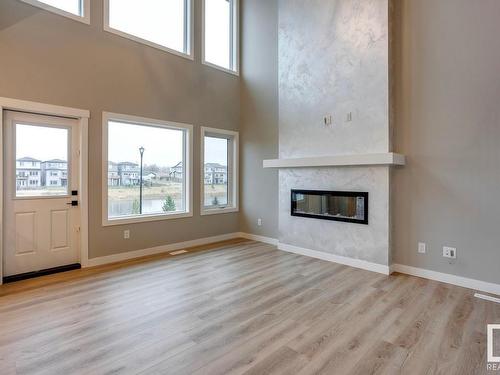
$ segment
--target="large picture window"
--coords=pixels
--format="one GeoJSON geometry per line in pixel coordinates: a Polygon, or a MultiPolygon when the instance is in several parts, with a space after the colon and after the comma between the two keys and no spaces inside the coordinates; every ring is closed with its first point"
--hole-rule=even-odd
{"type": "Polygon", "coordinates": [[[191,19],[191,0],[104,0],[105,12],[105,30],[142,43],[186,57],[191,57],[191,19]]]}
{"type": "Polygon", "coordinates": [[[201,134],[202,145],[201,156],[201,214],[205,215],[230,212],[234,212],[238,210],[238,132],[203,127],[201,134]]]}
{"type": "Polygon", "coordinates": [[[89,24],[90,22],[90,0],[20,0],[29,4],[52,12],[58,14],[89,24]]]}
{"type": "Polygon", "coordinates": [[[108,225],[191,216],[191,149],[192,127],[189,125],[104,113],[104,123],[103,146],[104,151],[103,182],[105,195],[103,208],[104,224],[108,225]]]}
{"type": "Polygon", "coordinates": [[[208,65],[233,73],[238,73],[238,18],[238,0],[203,0],[203,62],[208,65]]]}

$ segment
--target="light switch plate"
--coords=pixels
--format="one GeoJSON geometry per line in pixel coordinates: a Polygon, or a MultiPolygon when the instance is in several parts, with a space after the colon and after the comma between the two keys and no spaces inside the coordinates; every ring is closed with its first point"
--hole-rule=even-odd
{"type": "Polygon", "coordinates": [[[426,244],[422,242],[419,242],[418,245],[418,253],[423,254],[427,253],[426,252],[426,244]]]}
{"type": "Polygon", "coordinates": [[[457,257],[457,252],[456,248],[444,246],[443,249],[443,257],[452,259],[456,259],[457,257]]]}

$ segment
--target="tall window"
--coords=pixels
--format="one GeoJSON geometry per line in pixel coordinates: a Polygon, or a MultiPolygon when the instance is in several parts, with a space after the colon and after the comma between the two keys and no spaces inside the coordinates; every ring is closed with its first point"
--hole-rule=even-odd
{"type": "Polygon", "coordinates": [[[191,216],[190,179],[192,126],[187,125],[106,113],[104,119],[103,145],[104,153],[103,182],[105,194],[104,215],[104,224],[107,225],[191,216]]]}
{"type": "Polygon", "coordinates": [[[157,48],[185,56],[191,54],[191,0],[105,0],[105,30],[157,48]]]}
{"type": "Polygon", "coordinates": [[[80,21],[86,23],[90,23],[90,0],[21,0],[21,1],[58,14],[80,21]]]}
{"type": "Polygon", "coordinates": [[[203,0],[204,34],[204,40],[203,59],[204,63],[214,66],[233,73],[238,71],[238,0],[203,0]]]}
{"type": "Polygon", "coordinates": [[[234,212],[238,210],[238,133],[236,132],[209,128],[202,128],[201,172],[201,197],[202,215],[230,212],[234,212]]]}

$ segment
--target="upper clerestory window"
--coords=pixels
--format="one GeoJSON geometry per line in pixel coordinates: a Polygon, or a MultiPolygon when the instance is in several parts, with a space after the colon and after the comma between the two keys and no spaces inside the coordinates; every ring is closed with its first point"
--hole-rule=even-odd
{"type": "Polygon", "coordinates": [[[90,0],[20,0],[29,4],[43,9],[87,24],[90,24],[90,0]]]}
{"type": "Polygon", "coordinates": [[[104,0],[104,30],[146,45],[184,57],[192,59],[192,0],[104,0]]]}
{"type": "Polygon", "coordinates": [[[237,75],[239,68],[239,19],[238,0],[203,0],[203,63],[221,70],[237,75]]]}

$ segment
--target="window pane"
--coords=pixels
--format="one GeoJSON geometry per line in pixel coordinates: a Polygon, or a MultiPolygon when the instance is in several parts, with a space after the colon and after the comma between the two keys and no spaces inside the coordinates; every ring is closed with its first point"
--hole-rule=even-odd
{"type": "Polygon", "coordinates": [[[68,191],[68,139],[69,133],[68,129],[39,126],[16,124],[16,197],[37,196],[48,196],[67,195],[68,191]]]}
{"type": "Polygon", "coordinates": [[[205,150],[204,159],[205,163],[204,168],[204,191],[205,195],[204,202],[205,207],[220,207],[228,204],[228,158],[229,140],[227,139],[211,137],[205,136],[205,150]]]}
{"type": "Polygon", "coordinates": [[[185,23],[185,0],[109,0],[109,25],[110,27],[169,48],[181,52],[187,52],[184,47],[185,23]]]}
{"type": "Polygon", "coordinates": [[[231,10],[231,3],[227,0],[205,0],[205,60],[210,63],[223,67],[227,69],[231,69],[231,10]]]}
{"type": "Polygon", "coordinates": [[[185,174],[184,161],[184,131],[182,130],[110,121],[108,127],[108,218],[117,218],[126,216],[160,214],[185,211],[184,178],[185,174]],[[141,148],[143,148],[142,191],[142,200],[140,190],[141,182],[141,148]]]}
{"type": "Polygon", "coordinates": [[[83,16],[82,11],[81,3],[80,0],[38,0],[42,3],[50,5],[54,7],[65,11],[76,15],[83,16]]]}

